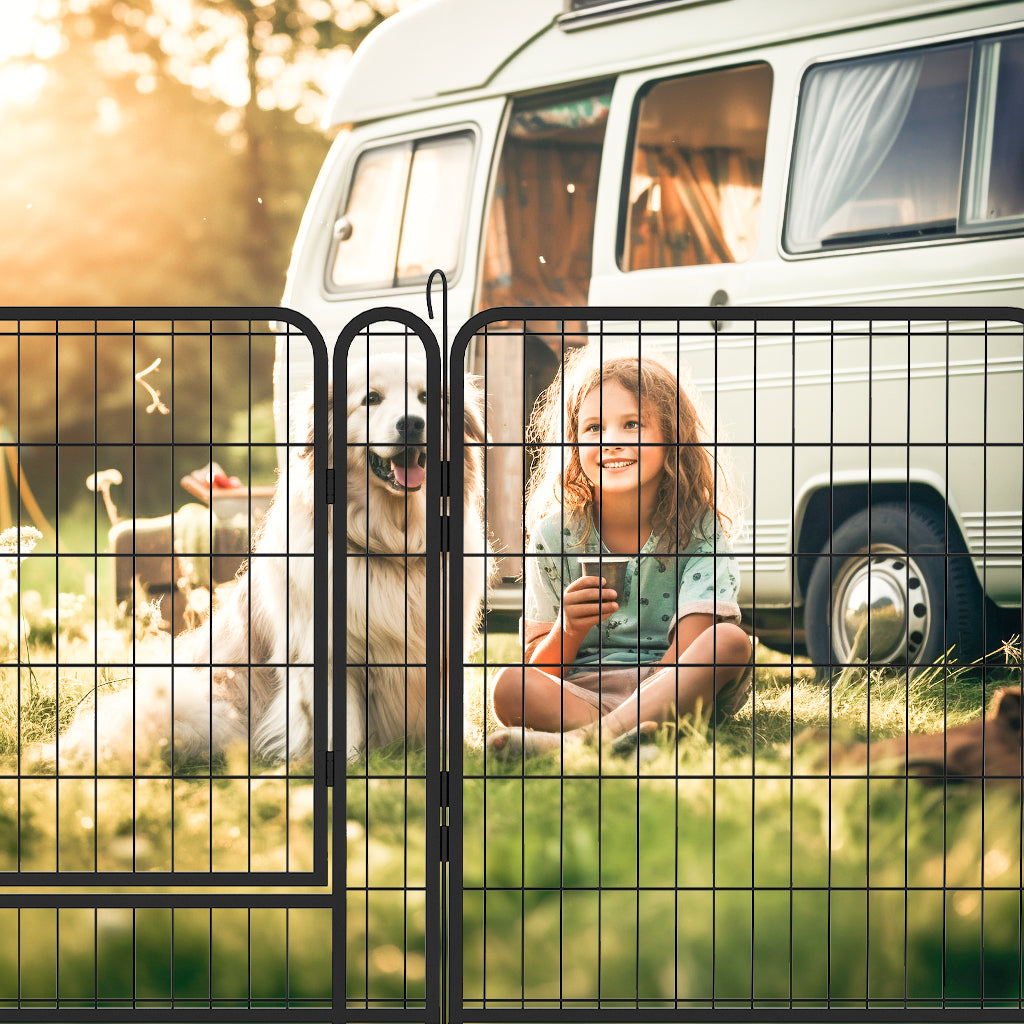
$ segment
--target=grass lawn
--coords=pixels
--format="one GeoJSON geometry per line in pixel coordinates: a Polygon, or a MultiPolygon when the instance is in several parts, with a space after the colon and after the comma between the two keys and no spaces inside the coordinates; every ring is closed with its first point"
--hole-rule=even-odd
{"type": "MultiPolygon", "coordinates": [[[[837,742],[940,729],[978,716],[999,683],[1019,682],[1019,669],[1009,668],[996,678],[935,669],[907,682],[897,674],[848,672],[830,689],[814,681],[811,670],[759,648],[754,696],[737,717],[712,731],[692,718],[660,727],[656,743],[629,757],[577,746],[508,766],[487,758],[481,743],[485,723],[481,670],[468,670],[462,849],[463,981],[466,999],[477,1006],[635,1005],[667,1006],[720,1005],[938,1005],[942,1000],[1016,1006],[1021,994],[1021,799],[1018,785],[928,785],[916,780],[866,777],[864,768],[829,762],[828,723],[837,742]]],[[[348,933],[350,995],[373,1002],[422,995],[422,897],[393,892],[389,885],[423,885],[421,832],[406,823],[424,821],[421,783],[388,775],[422,775],[422,761],[400,754],[378,758],[368,778],[349,778],[350,906],[348,933]],[[404,969],[400,950],[409,951],[413,969],[404,969]]],[[[515,637],[489,637],[488,662],[518,657],[515,637]]]]}
{"type": "MultiPolygon", "coordinates": [[[[930,670],[908,683],[897,674],[848,672],[829,690],[808,669],[759,648],[754,696],[736,717],[712,731],[693,717],[661,726],[655,742],[624,758],[604,748],[572,747],[510,766],[487,759],[482,741],[488,726],[483,665],[467,668],[460,901],[465,999],[487,1006],[617,1005],[874,1005],[916,1003],[1017,1004],[1021,994],[1021,803],[1019,786],[941,786],[875,777],[830,759],[829,728],[836,743],[934,730],[979,716],[999,682],[1020,682],[1018,665],[992,675],[930,670]]],[[[88,627],[105,619],[86,606],[81,631],[52,638],[31,633],[11,645],[0,671],[0,869],[22,872],[16,883],[30,888],[32,870],[305,868],[312,853],[311,784],[236,761],[173,777],[154,769],[152,779],[65,779],[28,769],[23,751],[53,736],[56,715],[126,682],[140,643],[167,643],[158,634],[137,639],[130,625],[88,627]]],[[[49,909],[0,909],[0,1006],[23,1000],[152,998],[324,1000],[330,997],[333,923],[329,910],[60,910],[57,892],[49,909]]],[[[413,1005],[425,992],[425,836],[428,821],[422,750],[380,752],[367,764],[349,766],[347,791],[346,998],[354,1005],[413,1005]]],[[[519,657],[516,637],[492,633],[486,649],[488,664],[519,657]]]]}

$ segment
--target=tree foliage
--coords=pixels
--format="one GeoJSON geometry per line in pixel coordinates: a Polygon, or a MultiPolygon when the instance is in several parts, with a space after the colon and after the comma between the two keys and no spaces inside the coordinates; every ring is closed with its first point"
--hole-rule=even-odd
{"type": "MultiPolygon", "coordinates": [[[[0,190],[0,304],[178,306],[273,305],[280,300],[288,258],[305,202],[330,140],[311,125],[315,101],[327,86],[324,70],[340,49],[351,48],[389,9],[382,0],[372,5],[334,0],[189,0],[53,0],[40,8],[62,41],[43,57],[26,54],[22,63],[43,65],[46,79],[30,104],[0,103],[5,140],[0,190]]],[[[137,417],[140,394],[132,375],[155,355],[170,357],[156,342],[105,345],[91,353],[67,340],[34,344],[0,337],[0,424],[11,438],[92,441],[97,423],[136,422],[135,440],[159,439],[164,429],[151,417],[137,417]]],[[[266,401],[271,393],[272,348],[219,347],[216,368],[203,359],[179,362],[174,391],[176,420],[206,424],[219,438],[245,403],[266,401]],[[240,382],[235,403],[209,403],[211,376],[240,382]]],[[[82,491],[58,486],[52,451],[27,447],[20,453],[33,486],[48,511],[74,503],[82,491]]],[[[146,512],[167,511],[169,468],[153,463],[149,474],[122,451],[126,485],[146,512]]],[[[75,480],[92,472],[92,450],[69,450],[61,455],[75,480]]]]}

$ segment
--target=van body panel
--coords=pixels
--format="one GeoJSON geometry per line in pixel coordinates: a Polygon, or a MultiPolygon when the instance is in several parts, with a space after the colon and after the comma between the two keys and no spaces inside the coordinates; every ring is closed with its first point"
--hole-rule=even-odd
{"type": "Polygon", "coordinates": [[[341,79],[326,106],[322,121],[323,128],[368,122],[436,105],[441,97],[447,103],[454,94],[484,89],[502,65],[539,33],[551,29],[561,6],[556,0],[518,0],[513,4],[497,4],[491,0],[422,0],[380,24],[357,49],[345,67],[341,79]],[[500,16],[500,31],[494,31],[500,16]]]}
{"type": "MultiPolygon", "coordinates": [[[[934,237],[841,241],[812,251],[785,243],[805,91],[818,68],[902,60],[904,52],[927,53],[933,64],[976,40],[1024,30],[1024,2],[847,0],[839,6],[812,1],[714,0],[563,17],[563,0],[529,0],[497,9],[479,0],[423,0],[373,31],[344,71],[323,123],[350,125],[331,148],[303,219],[289,271],[284,303],[307,314],[330,340],[357,313],[384,304],[426,314],[423,285],[356,289],[332,288],[327,277],[335,227],[360,156],[372,147],[469,130],[477,142],[458,265],[448,277],[449,344],[458,327],[486,305],[501,305],[488,274],[488,232],[518,111],[555,110],[565,97],[600,98],[604,119],[594,196],[587,210],[594,226],[588,276],[579,278],[590,307],[727,307],[690,326],[678,349],[643,337],[642,350],[685,361],[712,411],[715,437],[731,457],[732,478],[747,500],[738,551],[747,568],[741,598],[781,609],[802,605],[812,557],[828,548],[833,521],[879,501],[921,503],[937,514],[947,507],[986,594],[998,605],[1020,606],[1023,330],[1015,314],[987,325],[964,310],[1024,307],[1024,212],[959,232],[970,195],[963,183],[955,232],[934,237]],[[747,187],[759,189],[754,237],[731,257],[671,262],[638,259],[637,224],[663,206],[656,164],[640,182],[642,142],[656,120],[639,113],[667,83],[717,82],[760,66],[770,68],[763,145],[747,187]],[[877,317],[874,322],[799,322],[778,332],[728,313],[728,307],[849,307],[877,317]],[[877,319],[882,305],[922,309],[913,326],[877,319]],[[956,325],[934,318],[953,307],[963,307],[956,325]]],[[[516,359],[535,376],[546,342],[529,334],[492,349],[487,369],[502,379],[492,423],[506,440],[523,435],[518,413],[528,414],[532,384],[516,380],[516,359]]],[[[522,489],[522,469],[492,476],[493,501],[511,525],[522,489]]],[[[491,607],[518,607],[522,584],[499,588],[491,607]]],[[[483,345],[476,339],[467,356],[467,367],[483,373],[483,345]]],[[[964,97],[965,135],[974,131],[973,91],[964,97]]],[[[985,81],[973,69],[989,43],[971,47],[970,82],[985,81]]],[[[523,305],[552,306],[561,300],[541,291],[523,305]]],[[[522,550],[520,525],[497,545],[522,550]]],[[[572,191],[578,178],[550,181],[552,191],[572,191]]],[[[681,125],[714,119],[699,109],[681,125]]],[[[507,558],[502,575],[515,575],[517,562],[507,558]]],[[[606,335],[626,325],[605,320],[606,335]]]]}

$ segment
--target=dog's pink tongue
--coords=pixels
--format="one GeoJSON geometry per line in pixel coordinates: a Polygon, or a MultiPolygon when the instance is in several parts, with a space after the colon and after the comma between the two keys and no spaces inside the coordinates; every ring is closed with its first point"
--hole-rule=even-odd
{"type": "Polygon", "coordinates": [[[406,466],[394,461],[392,466],[397,482],[402,486],[406,488],[413,489],[422,485],[425,478],[425,468],[416,463],[406,466]]]}

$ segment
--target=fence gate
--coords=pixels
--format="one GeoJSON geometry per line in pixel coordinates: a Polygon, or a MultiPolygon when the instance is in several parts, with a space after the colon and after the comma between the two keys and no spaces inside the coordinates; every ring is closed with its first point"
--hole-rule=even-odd
{"type": "MultiPolygon", "coordinates": [[[[450,375],[453,411],[468,402],[464,373],[480,375],[487,400],[484,519],[495,554],[473,548],[471,510],[453,502],[450,617],[460,622],[465,578],[485,562],[496,579],[479,653],[467,658],[457,631],[451,636],[449,990],[452,1021],[837,1020],[1022,1020],[1022,915],[1020,694],[1021,513],[1024,472],[1020,310],[838,309],[820,310],[492,309],[465,324],[453,344],[450,375]],[[554,623],[563,591],[583,573],[577,557],[559,555],[585,534],[593,473],[615,511],[613,472],[644,474],[643,452],[658,465],[710,466],[697,497],[721,511],[722,531],[677,537],[686,487],[628,531],[612,516],[602,556],[628,554],[623,605],[583,644],[629,671],[615,640],[632,629],[644,650],[663,650],[677,610],[729,617],[733,601],[756,642],[753,687],[723,719],[663,714],[655,732],[630,738],[608,724],[523,757],[491,741],[505,720],[549,729],[616,693],[595,680],[591,695],[561,705],[537,681],[536,666],[553,660],[537,648],[528,681],[516,619],[554,623]],[[523,430],[545,386],[574,357],[661,362],[684,386],[658,392],[657,373],[638,387],[625,369],[625,384],[556,394],[547,431],[523,430]],[[562,508],[548,500],[567,479],[580,486],[562,508]],[[543,483],[527,508],[523,488],[533,477],[543,483]]],[[[483,440],[463,439],[452,411],[452,495],[468,492],[483,440]]],[[[693,671],[712,672],[707,654],[692,655],[677,699],[693,704],[693,671]]],[[[664,710],[654,695],[640,706],[664,710]]]]}
{"type": "Polygon", "coordinates": [[[343,495],[347,536],[335,531],[335,586],[336,607],[346,612],[334,618],[338,649],[345,651],[346,688],[336,685],[346,762],[340,819],[345,824],[344,897],[337,924],[346,951],[345,1020],[441,1021],[444,928],[441,867],[447,846],[442,806],[442,727],[447,706],[443,699],[442,550],[447,544],[441,516],[447,496],[442,468],[442,428],[448,419],[438,342],[424,321],[403,310],[383,308],[354,319],[339,336],[334,357],[334,388],[345,398],[334,405],[334,437],[347,439],[339,495],[343,495]]]}
{"type": "Polygon", "coordinates": [[[6,309],[0,319],[0,547],[0,645],[0,1018],[14,1020],[335,1020],[345,952],[333,942],[334,877],[328,849],[328,657],[327,352],[309,321],[277,309],[6,309]],[[295,422],[291,442],[276,443],[274,427],[275,358],[280,413],[295,422]]]}

